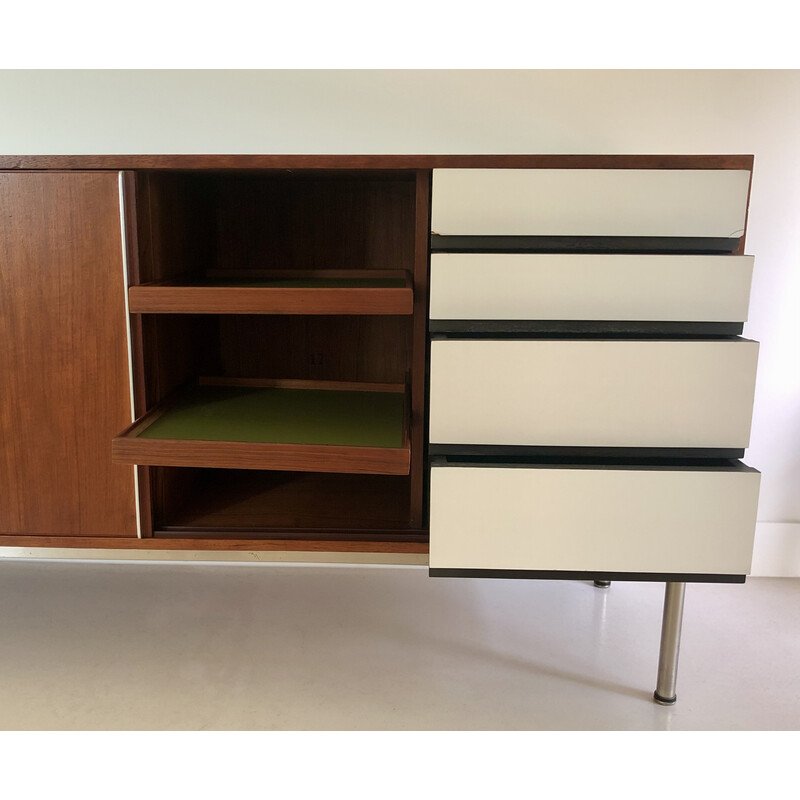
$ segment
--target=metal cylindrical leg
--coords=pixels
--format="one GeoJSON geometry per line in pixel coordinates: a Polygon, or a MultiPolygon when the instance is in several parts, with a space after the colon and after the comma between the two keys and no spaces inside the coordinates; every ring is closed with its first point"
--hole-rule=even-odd
{"type": "Polygon", "coordinates": [[[611,584],[611,582],[610,581],[600,580],[594,580],[594,586],[598,588],[609,588],[611,584]]]}
{"type": "Polygon", "coordinates": [[[676,684],[685,591],[685,582],[668,582],[666,584],[659,660],[656,689],[654,693],[654,700],[663,705],[673,705],[676,701],[676,684]]]}

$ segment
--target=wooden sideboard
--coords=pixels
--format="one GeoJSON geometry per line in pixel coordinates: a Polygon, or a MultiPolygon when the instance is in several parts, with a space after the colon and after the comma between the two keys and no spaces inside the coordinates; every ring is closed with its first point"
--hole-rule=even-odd
{"type": "Polygon", "coordinates": [[[0,548],[105,552],[248,551],[273,559],[428,564],[432,575],[665,581],[668,588],[657,700],[673,703],[683,583],[690,581],[742,582],[750,569],[760,475],[740,461],[749,440],[758,344],[742,338],[754,261],[744,250],[753,156],[467,156],[108,155],[0,157],[0,487],[0,548]]]}

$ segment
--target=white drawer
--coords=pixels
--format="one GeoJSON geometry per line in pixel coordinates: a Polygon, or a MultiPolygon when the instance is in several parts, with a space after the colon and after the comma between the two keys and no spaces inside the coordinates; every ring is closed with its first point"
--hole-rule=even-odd
{"type": "Polygon", "coordinates": [[[750,174],[749,170],[636,170],[594,169],[438,169],[433,171],[432,230],[441,235],[653,236],[666,237],[715,237],[738,238],[744,231],[750,174]]]}
{"type": "Polygon", "coordinates": [[[747,448],[749,439],[759,343],[741,339],[709,340],[590,340],[580,339],[474,340],[438,339],[431,342],[430,383],[430,442],[446,444],[602,447],[747,448]]]}
{"type": "Polygon", "coordinates": [[[735,468],[664,468],[435,466],[431,470],[430,509],[430,570],[513,570],[739,575],[750,572],[760,473],[738,463],[735,468]]]}
{"type": "Polygon", "coordinates": [[[753,263],[753,256],[681,255],[435,253],[431,255],[430,319],[437,320],[581,320],[743,322],[747,319],[753,263]]]}

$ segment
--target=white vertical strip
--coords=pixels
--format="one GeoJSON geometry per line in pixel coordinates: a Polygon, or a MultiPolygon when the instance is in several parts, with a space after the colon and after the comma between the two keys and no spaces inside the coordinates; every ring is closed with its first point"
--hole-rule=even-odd
{"type": "MultiPolygon", "coordinates": [[[[120,219],[124,290],[125,321],[127,344],[129,388],[131,415],[131,422],[135,422],[135,414],[133,370],[132,336],[131,332],[128,288],[130,284],[129,275],[126,230],[126,211],[124,187],[124,173],[119,171],[118,176],[120,219]]],[[[135,506],[137,537],[142,539],[141,520],[141,514],[139,496],[138,467],[133,466],[135,506]]]]}

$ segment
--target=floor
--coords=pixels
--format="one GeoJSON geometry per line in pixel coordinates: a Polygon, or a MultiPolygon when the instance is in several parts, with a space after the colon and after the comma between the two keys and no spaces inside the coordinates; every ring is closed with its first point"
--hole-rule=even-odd
{"type": "Polygon", "coordinates": [[[669,708],[653,704],[664,584],[616,583],[604,591],[587,582],[430,579],[423,568],[55,562],[0,560],[0,728],[7,730],[427,730],[681,730],[800,730],[800,579],[751,579],[744,585],[688,585],[676,706],[669,708]]]}

